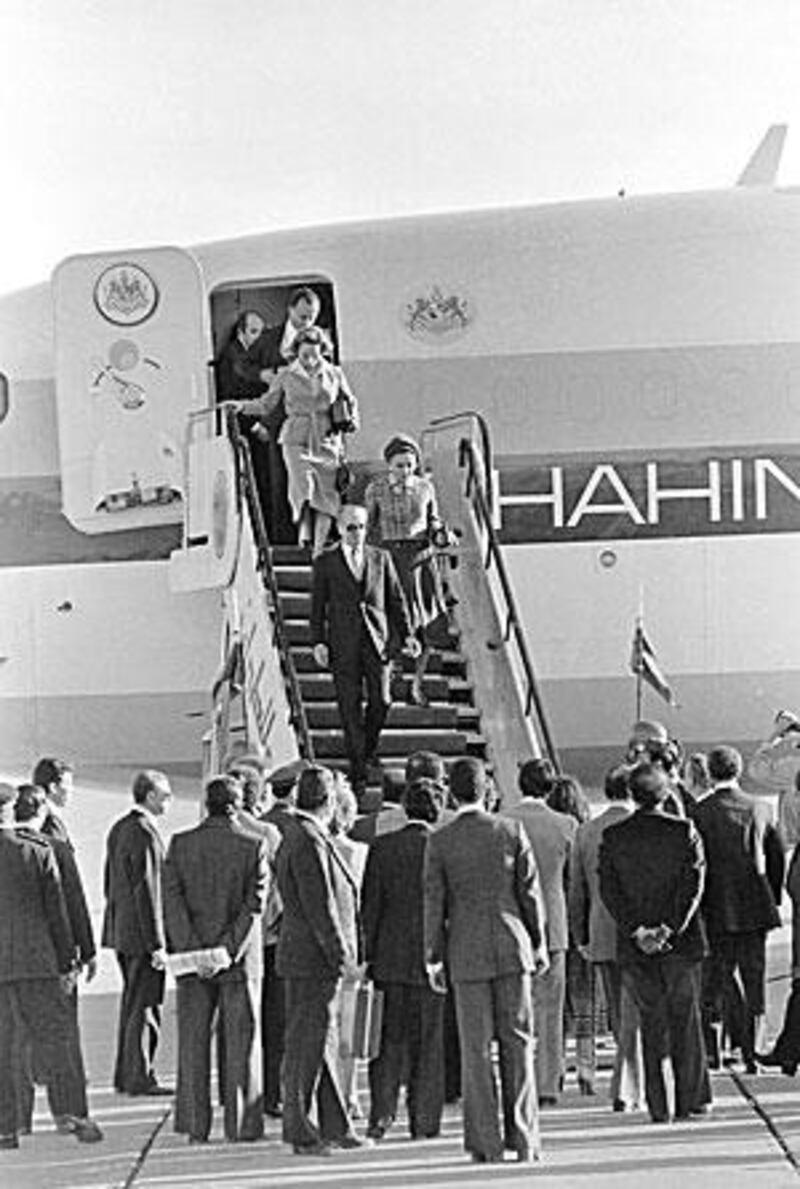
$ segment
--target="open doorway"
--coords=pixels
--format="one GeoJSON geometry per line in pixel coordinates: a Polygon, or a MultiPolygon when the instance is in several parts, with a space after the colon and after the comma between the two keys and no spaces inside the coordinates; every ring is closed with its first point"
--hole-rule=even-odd
{"type": "MultiPolygon", "coordinates": [[[[221,286],[210,295],[217,396],[218,400],[258,398],[267,391],[272,377],[292,360],[290,339],[297,332],[292,322],[298,309],[328,334],[333,362],[338,362],[338,342],[333,285],[319,275],[221,286]]],[[[240,416],[240,424],[249,444],[266,528],[271,544],[292,544],[296,542],[296,533],[287,499],[287,474],[278,438],[285,414],[281,403],[265,424],[263,419],[240,416]]]]}

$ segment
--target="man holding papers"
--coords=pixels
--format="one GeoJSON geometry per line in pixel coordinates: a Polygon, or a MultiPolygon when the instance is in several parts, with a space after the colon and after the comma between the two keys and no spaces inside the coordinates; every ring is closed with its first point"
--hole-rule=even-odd
{"type": "Polygon", "coordinates": [[[168,852],[164,876],[164,904],[168,948],[174,957],[168,960],[177,978],[178,1064],[174,1130],[188,1134],[190,1144],[207,1142],[211,1126],[210,1063],[212,1024],[217,1013],[226,1039],[223,1071],[224,1133],[229,1141],[257,1140],[263,1133],[260,1013],[262,966],[261,919],[267,895],[269,875],[265,842],[243,834],[234,817],[241,802],[241,784],[233,777],[212,778],[206,788],[206,817],[197,828],[174,835],[168,852]]]}

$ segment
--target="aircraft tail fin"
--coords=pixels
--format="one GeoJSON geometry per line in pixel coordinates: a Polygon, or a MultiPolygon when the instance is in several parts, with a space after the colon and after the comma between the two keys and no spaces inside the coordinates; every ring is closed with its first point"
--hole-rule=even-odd
{"type": "Polygon", "coordinates": [[[739,177],[736,184],[745,187],[774,185],[782,156],[788,126],[784,124],[776,124],[770,126],[739,177]]]}

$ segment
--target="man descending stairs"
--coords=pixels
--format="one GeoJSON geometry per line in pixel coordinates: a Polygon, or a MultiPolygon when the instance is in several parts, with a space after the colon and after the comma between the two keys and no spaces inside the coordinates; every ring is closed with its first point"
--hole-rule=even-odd
{"type": "MultiPolygon", "coordinates": [[[[393,702],[380,740],[379,759],[383,771],[400,780],[406,757],[417,750],[431,750],[450,760],[467,754],[485,757],[486,745],[480,733],[479,713],[475,707],[457,632],[453,632],[447,650],[434,652],[423,681],[428,706],[407,705],[412,673],[405,672],[393,684],[393,702]]],[[[315,759],[334,767],[346,768],[347,763],[332,675],[316,665],[311,648],[310,609],[311,567],[307,553],[300,548],[277,546],[272,549],[272,564],[276,575],[282,615],[301,694],[315,759]]],[[[377,769],[368,773],[370,787],[365,799],[370,805],[379,799],[383,773],[377,769]]]]}

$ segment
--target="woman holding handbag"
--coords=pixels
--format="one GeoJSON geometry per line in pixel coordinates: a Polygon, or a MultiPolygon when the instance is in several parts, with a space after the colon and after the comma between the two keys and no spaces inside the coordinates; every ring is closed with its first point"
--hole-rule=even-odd
{"type": "Polygon", "coordinates": [[[411,621],[421,646],[407,699],[413,704],[424,705],[428,701],[421,685],[432,647],[439,643],[445,647],[449,624],[447,607],[436,553],[437,549],[452,543],[452,537],[439,516],[435,488],[432,480],[420,473],[420,454],[416,441],[404,434],[398,434],[389,441],[383,451],[389,473],[370,482],[364,495],[368,514],[368,532],[374,542],[390,552],[407,601],[411,621]]]}
{"type": "Polygon", "coordinates": [[[237,411],[266,420],[284,397],[286,417],[279,436],[288,475],[288,497],[301,546],[313,545],[313,556],[317,556],[325,546],[331,526],[341,507],[341,498],[337,483],[345,457],[343,434],[357,431],[359,423],[358,405],[341,368],[325,358],[331,347],[323,329],[313,326],[297,333],[292,345],[293,361],[277,373],[266,394],[256,399],[233,402],[237,411]]]}

